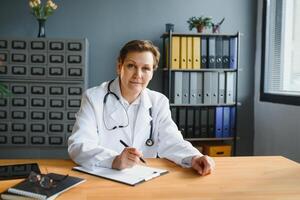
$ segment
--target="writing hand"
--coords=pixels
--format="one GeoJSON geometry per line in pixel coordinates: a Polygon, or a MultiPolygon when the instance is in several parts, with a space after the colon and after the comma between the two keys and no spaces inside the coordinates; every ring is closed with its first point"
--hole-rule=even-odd
{"type": "Polygon", "coordinates": [[[112,164],[112,168],[115,169],[119,169],[119,170],[127,168],[131,168],[132,167],[140,162],[140,157],[142,157],[143,156],[141,152],[135,148],[131,147],[126,147],[122,152],[122,153],[115,158],[112,164]]]}

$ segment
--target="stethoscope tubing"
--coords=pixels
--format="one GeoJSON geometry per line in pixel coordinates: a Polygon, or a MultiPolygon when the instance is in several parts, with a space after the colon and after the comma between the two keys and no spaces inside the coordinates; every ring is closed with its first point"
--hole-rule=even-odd
{"type": "MultiPolygon", "coordinates": [[[[129,126],[129,117],[127,112],[123,104],[122,104],[118,95],[111,91],[110,87],[112,83],[115,80],[110,80],[107,87],[107,92],[104,97],[103,100],[103,119],[105,128],[109,131],[116,130],[114,129],[121,128],[125,128],[129,126]],[[107,102],[108,98],[109,95],[113,95],[121,105],[125,112],[126,113],[127,123],[124,125],[113,126],[112,128],[109,128],[106,123],[105,116],[105,106],[107,102]]],[[[145,141],[146,146],[153,146],[154,142],[153,137],[153,120],[151,120],[150,123],[150,131],[149,138],[145,141]]],[[[152,108],[149,108],[149,114],[151,118],[152,116],[152,108]]]]}

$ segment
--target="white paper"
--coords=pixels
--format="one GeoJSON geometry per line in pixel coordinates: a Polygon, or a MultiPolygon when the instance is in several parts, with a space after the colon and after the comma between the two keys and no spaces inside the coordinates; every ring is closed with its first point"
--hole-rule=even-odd
{"type": "Polygon", "coordinates": [[[123,170],[117,170],[108,168],[96,167],[92,170],[87,169],[79,166],[75,167],[73,167],[73,169],[81,171],[98,176],[106,178],[125,183],[130,185],[134,185],[143,181],[146,181],[158,176],[169,171],[162,169],[155,168],[139,165],[135,165],[134,167],[125,169],[123,170]]]}

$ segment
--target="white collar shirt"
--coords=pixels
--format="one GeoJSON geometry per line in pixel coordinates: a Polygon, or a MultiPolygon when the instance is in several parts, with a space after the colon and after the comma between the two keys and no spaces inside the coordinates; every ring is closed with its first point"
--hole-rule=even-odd
{"type": "Polygon", "coordinates": [[[138,97],[135,101],[130,104],[129,104],[127,100],[122,97],[122,95],[120,95],[121,99],[120,97],[121,102],[123,105],[127,113],[129,121],[129,125],[128,125],[131,131],[131,141],[133,144],[134,138],[135,127],[137,115],[139,109],[140,103],[140,96],[138,96],[138,97]]]}

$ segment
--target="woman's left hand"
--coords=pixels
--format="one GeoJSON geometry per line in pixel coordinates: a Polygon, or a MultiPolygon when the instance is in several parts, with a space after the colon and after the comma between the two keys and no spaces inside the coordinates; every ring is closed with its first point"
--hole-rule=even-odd
{"type": "Polygon", "coordinates": [[[214,169],[215,168],[215,164],[214,160],[210,157],[206,155],[197,156],[194,156],[192,159],[192,168],[198,172],[201,176],[204,176],[210,174],[214,169]]]}

